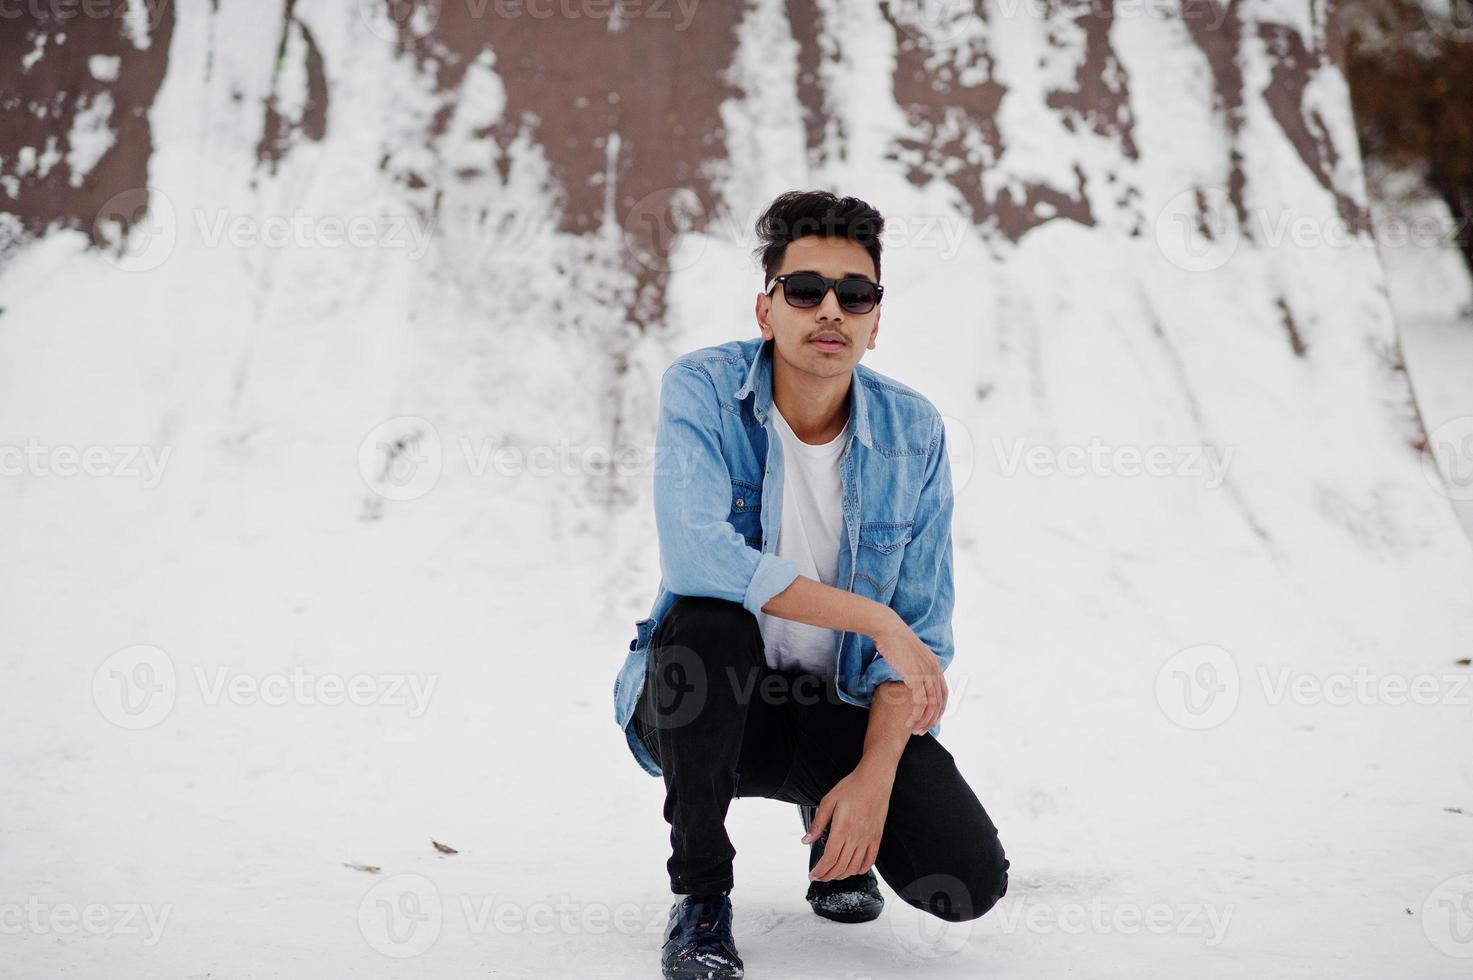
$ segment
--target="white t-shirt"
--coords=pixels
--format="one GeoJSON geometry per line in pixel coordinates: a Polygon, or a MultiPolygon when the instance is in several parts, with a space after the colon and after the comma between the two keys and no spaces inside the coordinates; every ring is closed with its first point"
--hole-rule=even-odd
{"type": "MultiPolygon", "coordinates": [[[[821,445],[804,444],[797,436],[773,403],[772,408],[773,423],[782,443],[784,474],[782,517],[776,549],[778,556],[795,562],[801,574],[830,585],[837,585],[839,550],[845,528],[842,510],[843,488],[839,460],[850,423],[833,440],[821,445]]],[[[774,669],[799,670],[820,676],[834,675],[839,633],[835,630],[756,612],[764,644],[767,664],[774,669]]]]}

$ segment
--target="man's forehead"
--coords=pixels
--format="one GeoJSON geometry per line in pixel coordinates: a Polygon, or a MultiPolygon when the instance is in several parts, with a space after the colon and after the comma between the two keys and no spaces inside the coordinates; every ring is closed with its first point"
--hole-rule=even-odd
{"type": "Polygon", "coordinates": [[[851,239],[839,237],[804,236],[789,243],[779,273],[814,272],[833,278],[850,277],[874,279],[874,263],[866,249],[851,239]]]}

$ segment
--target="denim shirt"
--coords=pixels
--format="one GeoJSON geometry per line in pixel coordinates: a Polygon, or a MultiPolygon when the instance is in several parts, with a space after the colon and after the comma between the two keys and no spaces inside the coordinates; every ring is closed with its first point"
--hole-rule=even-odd
{"type": "MultiPolygon", "coordinates": [[[[661,579],[649,616],[638,621],[614,685],[615,717],[638,764],[653,776],[662,773],[635,733],[631,720],[644,683],[651,638],[662,617],[680,596],[711,596],[739,603],[754,614],[798,577],[796,564],[775,554],[783,499],[783,450],[772,423],[772,342],[756,338],[697,349],[677,359],[662,376],[654,462],[654,501],[661,579]]],[[[937,656],[943,671],[953,658],[952,486],[943,419],[928,399],[905,385],[858,363],[851,372],[849,433],[840,456],[845,530],[839,553],[838,586],[890,606],[937,656]]],[[[866,636],[845,630],[838,639],[834,675],[839,696],[847,702],[868,708],[877,685],[901,679],[866,636]]]]}

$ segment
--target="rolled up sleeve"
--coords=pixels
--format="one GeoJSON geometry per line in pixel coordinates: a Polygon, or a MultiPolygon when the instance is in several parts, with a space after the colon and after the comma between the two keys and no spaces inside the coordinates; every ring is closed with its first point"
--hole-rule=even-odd
{"type": "Polygon", "coordinates": [[[800,571],[792,561],[750,547],[729,521],[732,483],[721,440],[721,407],[718,394],[708,373],[697,363],[677,360],[662,376],[655,453],[654,502],[661,572],[668,589],[679,595],[716,597],[739,603],[754,614],[798,577],[800,571]]]}

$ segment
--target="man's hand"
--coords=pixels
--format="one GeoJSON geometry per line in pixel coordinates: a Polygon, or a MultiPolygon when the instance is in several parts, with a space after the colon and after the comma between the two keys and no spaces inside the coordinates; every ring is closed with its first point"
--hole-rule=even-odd
{"type": "Polygon", "coordinates": [[[942,716],[948,700],[948,689],[939,659],[898,615],[891,615],[873,636],[877,651],[899,675],[911,693],[912,709],[905,723],[913,735],[920,735],[929,730],[942,716]]]}
{"type": "Polygon", "coordinates": [[[864,872],[876,861],[898,765],[911,735],[902,724],[911,702],[903,682],[883,682],[876,688],[869,712],[863,749],[858,765],[822,798],[808,833],[801,840],[810,844],[830,829],[822,858],[810,873],[811,880],[830,880],[864,872]]]}
{"type": "Polygon", "coordinates": [[[801,840],[809,844],[818,839],[827,827],[829,832],[822,857],[809,874],[810,881],[834,880],[862,873],[870,868],[875,861],[882,836],[894,779],[894,768],[861,765],[837,783],[821,800],[810,829],[801,840]]]}
{"type": "Polygon", "coordinates": [[[923,734],[939,720],[946,706],[948,694],[939,657],[920,640],[912,628],[890,607],[869,598],[800,575],[787,588],[770,599],[761,609],[765,614],[804,623],[862,634],[873,638],[877,650],[897,673],[910,693],[913,709],[907,723],[913,734],[923,734]]]}

